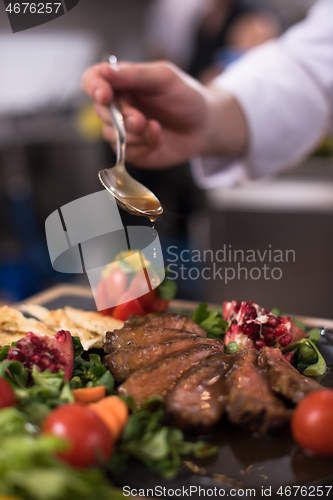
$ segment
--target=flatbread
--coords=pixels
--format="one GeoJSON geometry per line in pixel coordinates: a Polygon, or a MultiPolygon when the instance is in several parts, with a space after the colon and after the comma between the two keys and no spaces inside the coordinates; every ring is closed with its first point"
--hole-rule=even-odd
{"type": "Polygon", "coordinates": [[[90,311],[85,311],[69,307],[65,307],[65,311],[72,321],[78,326],[86,328],[91,331],[95,332],[104,337],[106,332],[115,330],[116,329],[120,329],[124,326],[124,322],[111,317],[112,316],[104,316],[99,313],[90,311]]]}
{"type": "Polygon", "coordinates": [[[50,327],[56,332],[60,330],[66,330],[70,331],[71,335],[79,337],[84,349],[87,350],[94,346],[95,347],[102,347],[103,340],[99,334],[82,327],[75,325],[63,309],[59,309],[51,311],[42,306],[33,304],[21,305],[21,309],[31,315],[43,321],[43,323],[50,327]]]}
{"type": "Polygon", "coordinates": [[[0,347],[8,345],[21,339],[26,333],[31,331],[35,333],[35,334],[54,335],[55,331],[50,327],[42,322],[32,318],[26,318],[19,310],[6,306],[2,306],[0,309],[0,347]]]}
{"type": "Polygon", "coordinates": [[[26,318],[19,310],[6,306],[0,307],[0,347],[10,344],[19,340],[24,337],[27,332],[31,331],[37,335],[40,334],[53,335],[60,330],[68,330],[72,335],[80,338],[83,347],[86,351],[93,347],[98,348],[102,348],[106,332],[122,328],[124,323],[122,321],[109,317],[103,316],[96,312],[89,312],[69,307],[64,309],[50,310],[42,306],[35,304],[27,304],[20,307],[21,311],[26,312],[34,318],[26,318]]]}

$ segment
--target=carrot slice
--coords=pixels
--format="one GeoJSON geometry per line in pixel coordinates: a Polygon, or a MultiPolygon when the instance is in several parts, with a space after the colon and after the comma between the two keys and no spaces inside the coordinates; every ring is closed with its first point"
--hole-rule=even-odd
{"type": "Polygon", "coordinates": [[[108,427],[114,439],[117,440],[120,436],[127,422],[128,418],[128,408],[126,404],[117,396],[109,396],[102,399],[99,402],[89,405],[89,408],[97,414],[105,423],[108,427]]]}
{"type": "Polygon", "coordinates": [[[88,403],[93,403],[100,400],[105,397],[106,391],[106,387],[104,386],[97,386],[93,387],[89,387],[76,389],[72,390],[72,392],[74,396],[76,402],[81,403],[90,404],[88,403]]]}

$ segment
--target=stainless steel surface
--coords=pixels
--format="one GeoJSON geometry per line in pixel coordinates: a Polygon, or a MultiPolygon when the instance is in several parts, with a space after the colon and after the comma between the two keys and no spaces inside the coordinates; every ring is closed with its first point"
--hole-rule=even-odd
{"type": "MultiPolygon", "coordinates": [[[[116,165],[112,168],[101,170],[98,175],[101,182],[105,188],[116,200],[120,206],[129,212],[135,215],[142,215],[147,216],[154,220],[164,211],[157,197],[147,188],[132,178],[127,171],[125,165],[126,133],[123,116],[118,103],[115,97],[110,104],[110,112],[116,136],[117,148],[117,158],[116,165]]],[[[111,65],[117,65],[117,58],[113,55],[108,58],[111,65]]]]}

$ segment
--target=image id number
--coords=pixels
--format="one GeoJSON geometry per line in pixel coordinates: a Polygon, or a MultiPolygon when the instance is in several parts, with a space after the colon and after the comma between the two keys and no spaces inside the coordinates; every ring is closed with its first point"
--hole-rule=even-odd
{"type": "Polygon", "coordinates": [[[328,497],[331,491],[332,486],[314,486],[312,485],[308,486],[304,485],[305,486],[288,486],[282,487],[281,485],[277,491],[277,495],[280,495],[284,497],[296,496],[297,494],[301,496],[308,497],[319,497],[321,496],[328,497]]]}
{"type": "Polygon", "coordinates": [[[16,14],[23,13],[23,14],[27,13],[36,14],[34,13],[44,14],[48,14],[57,13],[62,4],[61,3],[53,3],[49,2],[45,3],[40,2],[36,3],[18,2],[14,3],[9,3],[6,9],[7,12],[12,14],[12,13],[16,14]]]}

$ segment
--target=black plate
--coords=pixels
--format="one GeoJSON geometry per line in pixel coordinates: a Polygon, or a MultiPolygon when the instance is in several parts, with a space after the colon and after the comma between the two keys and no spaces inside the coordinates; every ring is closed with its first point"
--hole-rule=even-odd
{"type": "MultiPolygon", "coordinates": [[[[322,497],[327,499],[328,487],[333,485],[333,458],[329,459],[305,455],[295,444],[288,432],[275,437],[254,436],[224,422],[221,425],[221,430],[213,435],[206,436],[203,438],[220,445],[216,456],[201,460],[185,459],[178,477],[172,480],[164,480],[136,462],[126,473],[116,478],[117,485],[138,489],[144,489],[146,494],[168,499],[176,488],[180,498],[186,498],[187,494],[193,499],[201,499],[209,496],[220,497],[224,494],[233,498],[266,497],[284,499],[288,497],[292,498],[319,497],[321,492],[315,488],[319,485],[324,487],[322,497]],[[297,495],[296,486],[306,485],[301,496],[301,489],[297,495]],[[291,486],[291,496],[289,492],[287,486],[291,486]],[[262,494],[264,488],[266,495],[262,494]],[[278,491],[284,493],[279,495],[278,491]]],[[[95,310],[93,298],[65,294],[54,300],[42,303],[50,309],[69,306],[86,310],[95,310]]],[[[320,381],[323,386],[333,388],[333,333],[329,333],[319,341],[318,346],[328,365],[328,372],[320,381]]]]}

